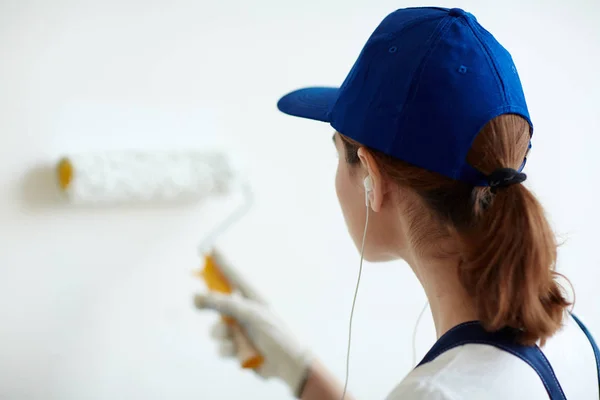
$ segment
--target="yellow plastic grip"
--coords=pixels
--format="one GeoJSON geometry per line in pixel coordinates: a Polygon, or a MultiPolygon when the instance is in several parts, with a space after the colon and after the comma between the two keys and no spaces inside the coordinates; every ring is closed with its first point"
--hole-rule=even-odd
{"type": "MultiPolygon", "coordinates": [[[[231,330],[232,336],[238,352],[238,357],[241,361],[242,368],[249,369],[257,369],[261,367],[264,362],[264,359],[249,340],[245,334],[242,327],[238,324],[236,320],[230,317],[223,316],[223,321],[228,324],[231,330]]],[[[204,281],[209,290],[221,293],[228,294],[233,293],[233,288],[220,270],[213,257],[209,253],[205,257],[204,267],[198,274],[204,281]]]]}
{"type": "Polygon", "coordinates": [[[62,158],[57,165],[56,170],[59,186],[62,191],[67,190],[71,183],[73,178],[74,173],[74,169],[72,163],[66,158],[62,158]]]}

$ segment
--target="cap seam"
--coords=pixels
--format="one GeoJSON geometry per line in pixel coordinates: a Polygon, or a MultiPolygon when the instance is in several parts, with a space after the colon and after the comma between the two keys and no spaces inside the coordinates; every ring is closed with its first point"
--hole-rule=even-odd
{"type": "Polygon", "coordinates": [[[396,32],[392,33],[384,33],[373,36],[371,39],[382,37],[387,37],[390,41],[395,39],[406,31],[407,29],[412,28],[419,23],[432,19],[430,16],[417,16],[407,21],[406,20],[406,25],[400,30],[396,32]]]}
{"type": "MultiPolygon", "coordinates": [[[[412,29],[425,22],[428,22],[432,19],[428,16],[420,16],[409,20],[408,24],[401,30],[392,34],[387,34],[387,37],[383,40],[386,40],[389,44],[393,44],[395,40],[399,38],[404,32],[405,34],[408,29],[412,29]]],[[[372,98],[377,104],[381,104],[382,97],[381,92],[372,98]]],[[[392,118],[397,116],[397,111],[392,114],[392,118]]],[[[416,74],[418,70],[418,67],[414,70],[416,74]]],[[[435,34],[432,33],[428,40],[435,34]]],[[[387,53],[387,46],[385,50],[387,53]]],[[[439,18],[442,19],[443,17],[439,18]]]]}
{"type": "MultiPolygon", "coordinates": [[[[411,107],[412,103],[420,85],[420,78],[431,55],[437,47],[442,37],[448,30],[456,18],[445,16],[440,22],[437,28],[430,36],[427,41],[432,40],[432,42],[417,68],[414,74],[409,87],[408,93],[401,112],[396,119],[396,130],[407,113],[407,108],[411,107]]],[[[388,153],[395,147],[401,145],[402,141],[401,139],[398,143],[398,136],[396,133],[388,145],[386,150],[388,153]]]]}
{"type": "Polygon", "coordinates": [[[500,89],[501,89],[504,100],[507,104],[509,101],[508,96],[505,85],[498,68],[491,53],[492,53],[491,49],[487,46],[480,36],[476,28],[472,25],[472,21],[465,19],[466,23],[477,40],[477,42],[482,49],[486,57],[495,74],[496,79],[500,89]]]}
{"type": "MultiPolygon", "coordinates": [[[[359,58],[361,57],[369,41],[374,40],[380,40],[393,41],[404,32],[408,29],[413,27],[419,23],[425,21],[430,17],[427,16],[417,16],[410,20],[409,20],[402,30],[399,31],[392,34],[388,33],[380,34],[376,35],[373,33],[371,37],[367,40],[367,44],[364,45],[359,58]]],[[[340,97],[338,96],[335,101],[330,108],[329,113],[330,115],[337,105],[340,97]]],[[[339,86],[339,92],[341,92],[347,85],[346,80],[339,86]]],[[[353,74],[355,65],[353,65],[348,75],[353,74]]],[[[355,79],[355,77],[351,75],[350,79],[355,79]]]]}

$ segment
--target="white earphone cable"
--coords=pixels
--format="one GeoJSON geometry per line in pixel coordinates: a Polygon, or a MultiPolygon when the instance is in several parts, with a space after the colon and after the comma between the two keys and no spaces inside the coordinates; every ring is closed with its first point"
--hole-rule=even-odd
{"type": "MultiPolygon", "coordinates": [[[[366,211],[365,224],[362,241],[360,257],[359,271],[350,315],[346,361],[346,366],[345,381],[341,398],[341,400],[344,400],[347,392],[349,378],[350,356],[352,337],[352,326],[355,307],[362,274],[364,256],[364,252],[369,220],[370,208],[368,196],[371,189],[370,186],[370,181],[365,180],[365,193],[366,211]]],[[[416,364],[416,341],[417,329],[420,321],[429,304],[427,300],[418,317],[413,331],[412,344],[412,363],[414,367],[416,364]]]]}
{"type": "Polygon", "coordinates": [[[429,303],[430,302],[426,301],[418,317],[413,331],[412,344],[412,367],[416,366],[416,343],[417,329],[421,319],[429,304],[429,303]]]}
{"type": "Polygon", "coordinates": [[[356,286],[352,305],[350,317],[348,339],[348,343],[346,361],[346,369],[345,382],[342,395],[341,400],[344,400],[347,390],[349,378],[350,352],[351,348],[352,332],[352,325],[355,306],[362,273],[363,264],[364,252],[367,230],[369,219],[369,210],[370,208],[367,204],[366,211],[366,215],[365,226],[362,240],[360,261],[359,272],[356,286]]]}

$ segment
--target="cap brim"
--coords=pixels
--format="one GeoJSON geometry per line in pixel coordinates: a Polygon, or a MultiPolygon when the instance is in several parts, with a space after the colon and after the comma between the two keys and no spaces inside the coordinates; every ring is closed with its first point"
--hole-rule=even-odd
{"type": "Polygon", "coordinates": [[[338,97],[339,88],[323,87],[313,87],[296,90],[284,96],[278,101],[277,106],[280,111],[289,115],[325,122],[330,122],[329,117],[330,112],[338,97]]]}

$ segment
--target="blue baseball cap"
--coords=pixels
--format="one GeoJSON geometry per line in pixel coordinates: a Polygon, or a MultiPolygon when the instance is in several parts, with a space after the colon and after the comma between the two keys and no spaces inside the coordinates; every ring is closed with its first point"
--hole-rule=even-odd
{"type": "Polygon", "coordinates": [[[533,129],[518,72],[510,54],[477,20],[474,15],[457,8],[415,7],[397,10],[386,17],[371,35],[341,87],[311,87],[294,91],[281,98],[278,103],[279,110],[291,115],[330,123],[336,131],[364,145],[411,164],[477,186],[488,186],[487,178],[465,161],[476,134],[492,119],[502,114],[517,114],[527,120],[533,134],[533,129]]]}

